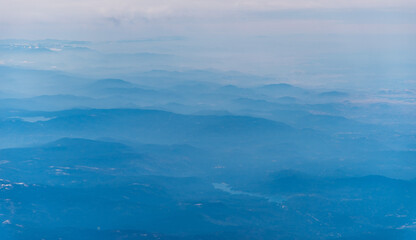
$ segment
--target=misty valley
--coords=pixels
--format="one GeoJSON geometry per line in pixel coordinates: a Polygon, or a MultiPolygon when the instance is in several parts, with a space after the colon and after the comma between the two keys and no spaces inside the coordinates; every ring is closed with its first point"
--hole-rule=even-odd
{"type": "Polygon", "coordinates": [[[43,65],[27,68],[22,65],[0,65],[0,240],[29,239],[159,239],[163,240],[190,239],[288,239],[349,239],[416,239],[416,104],[416,90],[331,88],[290,84],[286,80],[237,72],[213,70],[125,70],[112,74],[105,63],[96,60],[111,58],[110,65],[118,63],[117,69],[133,61],[142,61],[147,64],[169,62],[169,56],[153,54],[100,53],[91,42],[47,41],[38,43],[27,42],[1,41],[0,48],[2,54],[36,60],[40,65],[52,56],[58,64],[71,63],[66,69],[49,69],[43,65]]]}

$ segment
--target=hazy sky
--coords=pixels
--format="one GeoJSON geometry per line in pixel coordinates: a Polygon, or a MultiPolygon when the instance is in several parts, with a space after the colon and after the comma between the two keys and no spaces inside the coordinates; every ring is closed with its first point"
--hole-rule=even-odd
{"type": "Polygon", "coordinates": [[[92,40],[103,39],[132,39],[148,36],[167,36],[171,35],[190,36],[198,34],[237,35],[264,35],[301,33],[312,34],[324,34],[328,33],[343,34],[416,34],[416,1],[410,0],[275,0],[123,0],[0,0],[0,38],[53,38],[88,39],[92,40]]]}
{"type": "MultiPolygon", "coordinates": [[[[156,41],[141,41],[136,44],[125,45],[118,43],[110,46],[127,53],[136,52],[151,52],[180,56],[165,66],[159,65],[153,68],[169,67],[169,69],[192,68],[210,68],[224,70],[234,70],[258,74],[269,74],[276,76],[278,80],[299,83],[352,86],[378,86],[383,84],[387,87],[400,86],[407,87],[415,85],[416,64],[416,0],[203,0],[24,0],[0,0],[0,39],[46,39],[91,40],[98,42],[109,40],[127,40],[160,39],[156,41]],[[178,42],[171,39],[183,39],[178,42]]],[[[8,58],[4,57],[0,58],[0,64],[14,64],[22,62],[30,67],[40,62],[39,57],[30,61],[24,55],[20,60],[14,55],[8,58]]],[[[61,70],[55,61],[47,62],[46,67],[54,66],[61,70]]],[[[102,51],[110,50],[109,45],[103,45],[102,51]]],[[[79,61],[70,59],[74,63],[79,61]]]]}

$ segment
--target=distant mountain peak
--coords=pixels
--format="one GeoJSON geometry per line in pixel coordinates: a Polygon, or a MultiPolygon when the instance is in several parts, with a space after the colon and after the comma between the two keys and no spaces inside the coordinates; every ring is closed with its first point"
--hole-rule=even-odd
{"type": "Polygon", "coordinates": [[[277,83],[275,84],[271,84],[263,85],[262,88],[266,88],[279,89],[285,89],[296,88],[296,87],[290,84],[286,83],[277,83]]]}
{"type": "Polygon", "coordinates": [[[134,85],[134,84],[124,80],[120,79],[117,79],[109,78],[107,79],[102,79],[94,82],[93,85],[101,87],[112,88],[117,87],[115,88],[124,87],[133,87],[134,85]]]}
{"type": "Polygon", "coordinates": [[[348,93],[339,91],[325,91],[327,92],[323,92],[318,95],[321,97],[348,97],[349,95],[348,93]]]}
{"type": "Polygon", "coordinates": [[[48,143],[42,146],[47,147],[78,147],[89,148],[100,147],[111,146],[112,148],[125,149],[129,148],[129,147],[123,144],[114,142],[101,141],[82,138],[73,138],[65,137],[49,143],[48,143]]]}

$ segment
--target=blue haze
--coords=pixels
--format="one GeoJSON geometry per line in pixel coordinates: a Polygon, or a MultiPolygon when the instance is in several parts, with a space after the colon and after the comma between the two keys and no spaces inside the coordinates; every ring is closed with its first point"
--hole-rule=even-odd
{"type": "MultiPolygon", "coordinates": [[[[218,35],[212,39],[197,35],[141,38],[137,40],[95,40],[87,41],[2,39],[0,46],[0,240],[31,239],[273,239],[416,239],[416,197],[416,77],[414,34],[324,34],[294,33],[290,34],[252,34],[248,37],[218,35]]],[[[414,15],[408,13],[401,17],[393,12],[382,12],[383,20],[364,11],[307,11],[293,10],[278,14],[272,12],[254,16],[263,19],[320,19],[353,22],[396,21],[414,22],[414,15]]]]}

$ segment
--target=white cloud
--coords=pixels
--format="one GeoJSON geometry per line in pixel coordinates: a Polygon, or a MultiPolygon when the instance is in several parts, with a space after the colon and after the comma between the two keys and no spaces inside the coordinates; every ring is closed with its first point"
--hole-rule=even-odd
{"type": "MultiPolygon", "coordinates": [[[[49,33],[63,33],[90,34],[122,26],[127,29],[120,29],[114,33],[128,36],[133,29],[147,35],[152,32],[175,31],[185,31],[187,27],[196,29],[213,28],[222,28],[222,25],[235,25],[237,21],[246,21],[254,16],[247,16],[248,13],[258,13],[257,17],[263,12],[268,12],[290,10],[367,9],[373,11],[377,9],[392,9],[396,11],[416,9],[416,1],[412,0],[308,0],[36,0],[0,0],[0,38],[30,34],[44,34],[46,38],[49,33]]],[[[262,24],[262,22],[254,20],[250,23],[262,24]]],[[[259,25],[253,29],[265,28],[259,25]]],[[[269,21],[266,25],[274,25],[269,21]]],[[[300,22],[296,21],[292,25],[300,22]]],[[[304,29],[308,29],[307,25],[304,29]]]]}
{"type": "Polygon", "coordinates": [[[407,8],[416,6],[416,2],[412,0],[344,0],[317,0],[313,1],[309,0],[39,0],[35,1],[29,0],[1,0],[1,6],[0,11],[2,18],[18,20],[24,22],[48,20],[56,20],[65,21],[65,17],[89,19],[99,17],[127,17],[125,18],[139,17],[150,19],[172,17],[209,15],[216,15],[229,12],[248,11],[267,11],[291,9],[334,9],[357,8],[407,8]]]}

